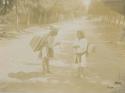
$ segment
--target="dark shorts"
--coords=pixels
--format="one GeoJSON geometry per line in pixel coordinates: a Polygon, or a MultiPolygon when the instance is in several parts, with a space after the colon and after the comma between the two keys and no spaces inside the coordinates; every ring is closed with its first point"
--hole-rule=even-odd
{"type": "MultiPolygon", "coordinates": [[[[52,48],[48,48],[48,50],[47,57],[50,58],[54,57],[54,50],[52,48]]],[[[42,49],[39,53],[39,58],[42,58],[42,49]]]]}
{"type": "Polygon", "coordinates": [[[81,62],[81,56],[77,55],[76,54],[75,63],[76,64],[82,63],[81,62]]]}

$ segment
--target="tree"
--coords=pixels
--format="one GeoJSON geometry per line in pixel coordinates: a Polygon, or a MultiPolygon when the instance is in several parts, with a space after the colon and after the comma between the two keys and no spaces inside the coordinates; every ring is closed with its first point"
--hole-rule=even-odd
{"type": "Polygon", "coordinates": [[[0,15],[4,15],[8,13],[8,11],[9,13],[11,9],[12,11],[13,5],[14,0],[0,0],[0,15]]]}

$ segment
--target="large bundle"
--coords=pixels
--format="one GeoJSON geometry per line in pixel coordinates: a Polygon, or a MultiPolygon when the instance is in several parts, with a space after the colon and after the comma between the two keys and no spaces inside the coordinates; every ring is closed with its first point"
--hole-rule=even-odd
{"type": "Polygon", "coordinates": [[[40,50],[43,46],[44,44],[47,40],[47,36],[34,36],[31,40],[30,45],[34,52],[39,51],[40,51],[40,50]]]}

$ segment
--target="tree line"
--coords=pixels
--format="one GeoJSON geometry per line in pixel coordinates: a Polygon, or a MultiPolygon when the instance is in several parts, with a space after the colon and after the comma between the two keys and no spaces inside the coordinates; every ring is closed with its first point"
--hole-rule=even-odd
{"type": "Polygon", "coordinates": [[[84,7],[81,2],[81,0],[49,0],[0,0],[0,17],[5,17],[5,21],[7,19],[13,22],[14,22],[19,25],[24,25],[26,26],[34,24],[40,24],[38,25],[52,23],[54,22],[61,21],[73,18],[79,16],[83,15],[84,13],[84,7]]]}

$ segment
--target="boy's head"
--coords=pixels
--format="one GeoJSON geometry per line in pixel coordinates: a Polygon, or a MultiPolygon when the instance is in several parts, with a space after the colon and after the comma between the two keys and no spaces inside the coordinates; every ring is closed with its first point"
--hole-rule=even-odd
{"type": "Polygon", "coordinates": [[[81,39],[85,37],[84,34],[84,32],[80,30],[81,31],[77,31],[77,38],[81,39]]]}
{"type": "Polygon", "coordinates": [[[51,31],[48,33],[52,36],[56,36],[58,33],[58,31],[51,31]]]}
{"type": "Polygon", "coordinates": [[[51,28],[50,26],[50,30],[52,30],[48,33],[52,36],[56,36],[58,34],[58,30],[57,27],[52,26],[51,28]]]}

